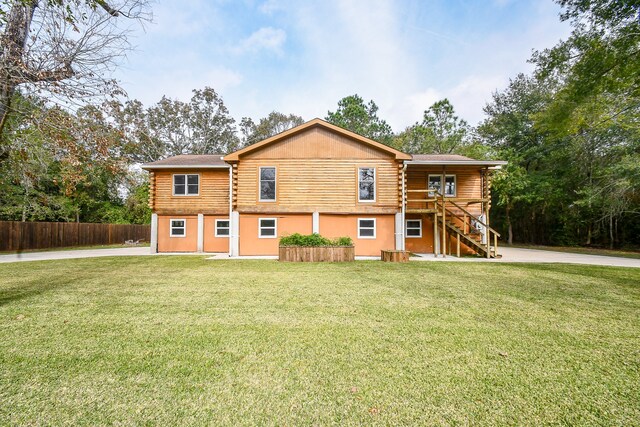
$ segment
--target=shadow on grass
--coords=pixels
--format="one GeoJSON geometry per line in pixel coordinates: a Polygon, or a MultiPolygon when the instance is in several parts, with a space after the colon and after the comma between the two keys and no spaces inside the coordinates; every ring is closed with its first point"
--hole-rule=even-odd
{"type": "Polygon", "coordinates": [[[50,281],[46,284],[33,284],[21,287],[17,287],[5,289],[0,289],[0,307],[25,299],[41,295],[45,293],[53,291],[69,284],[69,279],[61,278],[54,281],[50,281]]]}

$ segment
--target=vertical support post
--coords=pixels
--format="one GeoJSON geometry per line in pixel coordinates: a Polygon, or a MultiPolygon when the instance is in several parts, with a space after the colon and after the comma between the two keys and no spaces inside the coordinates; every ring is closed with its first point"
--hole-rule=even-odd
{"type": "Polygon", "coordinates": [[[198,214],[197,219],[197,252],[201,254],[204,250],[204,215],[202,214],[198,214]]]}
{"type": "MultiPolygon", "coordinates": [[[[490,226],[489,218],[490,200],[490,172],[487,167],[485,170],[485,184],[486,192],[485,196],[486,200],[485,207],[485,214],[486,234],[487,258],[491,258],[491,253],[490,246],[491,248],[490,233],[491,233],[489,228],[490,226]]],[[[495,233],[493,238],[496,238],[495,233]]]]}
{"type": "Polygon", "coordinates": [[[156,213],[152,213],[151,220],[151,225],[150,246],[150,250],[152,254],[157,253],[158,247],[158,216],[156,213]]]}
{"type": "Polygon", "coordinates": [[[231,247],[230,254],[231,257],[235,257],[239,256],[239,214],[237,211],[233,211],[231,214],[230,246],[231,247]]]}
{"type": "Polygon", "coordinates": [[[460,258],[460,235],[458,232],[456,240],[457,248],[457,257],[460,258]]]}
{"type": "Polygon", "coordinates": [[[319,218],[320,220],[319,213],[317,211],[312,213],[312,233],[320,233],[320,225],[319,218]]]}
{"type": "Polygon", "coordinates": [[[446,209],[444,195],[442,195],[442,235],[441,237],[442,241],[441,250],[443,257],[446,257],[446,247],[447,249],[446,242],[446,209]]]}
{"type": "Polygon", "coordinates": [[[404,250],[404,230],[403,217],[402,213],[395,213],[395,250],[404,250]]]}
{"type": "Polygon", "coordinates": [[[439,252],[438,248],[439,244],[437,221],[437,212],[433,214],[433,248],[434,256],[437,257],[439,252]]]}

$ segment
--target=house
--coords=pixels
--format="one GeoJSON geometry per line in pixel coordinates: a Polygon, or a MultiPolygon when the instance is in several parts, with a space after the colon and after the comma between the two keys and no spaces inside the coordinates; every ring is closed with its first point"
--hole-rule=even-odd
{"type": "Polygon", "coordinates": [[[142,165],[150,177],[150,206],[153,211],[151,250],[161,252],[224,252],[232,256],[277,255],[279,237],[294,233],[319,233],[327,237],[349,236],[354,240],[356,256],[375,256],[385,249],[405,249],[416,253],[447,254],[473,253],[488,257],[497,256],[497,233],[489,226],[491,172],[505,163],[501,161],[479,161],[456,155],[410,155],[318,119],[314,120],[227,155],[181,155],[142,165]]]}

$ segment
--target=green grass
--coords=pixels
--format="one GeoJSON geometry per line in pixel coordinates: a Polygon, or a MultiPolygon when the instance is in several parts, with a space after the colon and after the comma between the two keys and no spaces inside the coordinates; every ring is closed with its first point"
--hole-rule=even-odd
{"type": "Polygon", "coordinates": [[[608,256],[621,257],[635,259],[640,259],[640,251],[635,250],[614,250],[598,248],[567,246],[549,246],[533,245],[515,244],[511,245],[503,244],[503,246],[530,249],[552,251],[593,255],[608,256]]]}
{"type": "Polygon", "coordinates": [[[635,425],[640,421],[640,269],[568,265],[429,263],[392,264],[376,262],[333,264],[286,264],[273,261],[213,261],[189,256],[112,258],[0,264],[0,425],[93,425],[97,424],[212,425],[635,425]]]}

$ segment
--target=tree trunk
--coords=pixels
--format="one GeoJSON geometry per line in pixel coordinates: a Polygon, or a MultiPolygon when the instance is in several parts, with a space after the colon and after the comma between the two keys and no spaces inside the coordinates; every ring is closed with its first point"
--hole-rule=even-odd
{"type": "Polygon", "coordinates": [[[511,220],[510,216],[511,204],[509,201],[506,205],[505,210],[505,214],[508,230],[508,244],[511,245],[513,244],[513,229],[511,220]]]}
{"type": "Polygon", "coordinates": [[[590,222],[589,221],[587,233],[586,246],[590,246],[591,245],[592,237],[592,223],[590,222]]]}
{"type": "Polygon", "coordinates": [[[614,247],[614,242],[613,223],[613,215],[610,214],[609,217],[609,225],[610,249],[613,249],[614,247]]]}
{"type": "Polygon", "coordinates": [[[11,100],[19,83],[23,82],[22,70],[25,68],[23,53],[26,46],[35,9],[38,5],[38,0],[29,1],[14,1],[8,16],[6,28],[0,39],[2,47],[2,52],[0,62],[0,134],[2,134],[10,110],[11,100]]]}

